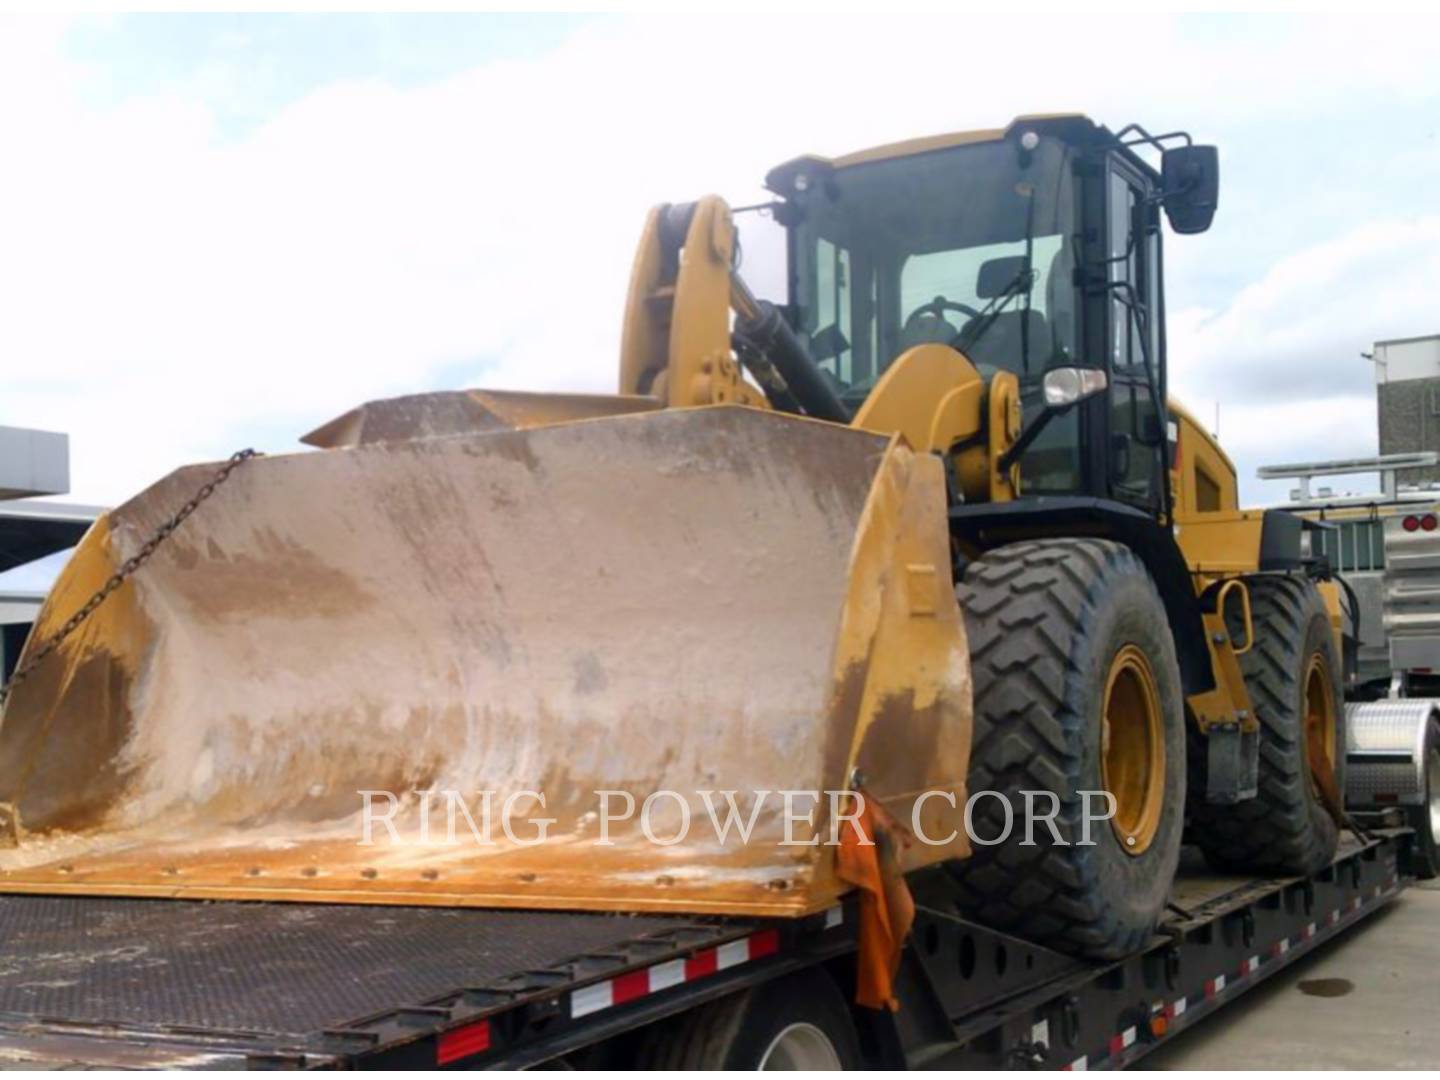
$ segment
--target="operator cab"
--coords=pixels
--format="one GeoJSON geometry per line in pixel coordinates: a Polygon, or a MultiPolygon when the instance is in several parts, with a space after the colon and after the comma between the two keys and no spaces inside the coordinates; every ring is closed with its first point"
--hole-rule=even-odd
{"type": "Polygon", "coordinates": [[[1021,118],[1007,128],[910,141],[835,159],[804,156],[770,171],[765,184],[784,200],[771,209],[787,230],[789,278],[786,316],[847,406],[857,410],[891,363],[912,346],[936,342],[957,348],[985,375],[1002,368],[1019,377],[1026,424],[1045,413],[1043,426],[1020,458],[1023,490],[1031,494],[1083,494],[1120,500],[1160,512],[1165,494],[1165,365],[1160,208],[1164,204],[1177,231],[1202,231],[1214,211],[1217,173],[1213,148],[1188,146],[1189,136],[1152,137],[1134,125],[1116,135],[1081,116],[1021,118]],[[1063,411],[1047,405],[1043,379],[1053,369],[1081,367],[1104,372],[1103,391],[1063,411]],[[1134,152],[1142,143],[1163,153],[1163,174],[1134,152]]]}

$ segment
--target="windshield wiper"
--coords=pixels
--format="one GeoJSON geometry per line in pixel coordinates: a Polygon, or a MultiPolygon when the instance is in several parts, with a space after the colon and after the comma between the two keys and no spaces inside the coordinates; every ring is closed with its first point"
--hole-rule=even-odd
{"type": "Polygon", "coordinates": [[[952,342],[952,346],[968,356],[968,352],[998,319],[1010,302],[1017,296],[1023,295],[1025,302],[1024,314],[1020,325],[1021,345],[1021,372],[1029,375],[1030,329],[1030,304],[1033,287],[1037,275],[1033,267],[1035,216],[1035,206],[1033,188],[1026,192],[1027,201],[1024,240],[1025,246],[1023,268],[991,302],[952,342]]]}

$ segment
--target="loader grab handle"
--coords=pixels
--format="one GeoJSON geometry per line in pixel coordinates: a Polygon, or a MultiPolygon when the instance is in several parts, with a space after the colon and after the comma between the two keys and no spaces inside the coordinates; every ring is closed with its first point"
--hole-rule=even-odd
{"type": "Polygon", "coordinates": [[[1244,646],[1233,650],[1236,657],[1247,654],[1251,649],[1255,639],[1252,617],[1249,590],[1242,579],[1236,578],[1227,581],[1221,586],[1216,599],[1216,609],[1223,619],[1227,595],[1233,589],[1239,588],[1244,629],[1244,646]]]}

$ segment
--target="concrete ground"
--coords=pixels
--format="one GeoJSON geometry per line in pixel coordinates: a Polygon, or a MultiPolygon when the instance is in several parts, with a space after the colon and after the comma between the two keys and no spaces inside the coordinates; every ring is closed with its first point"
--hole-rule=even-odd
{"type": "Polygon", "coordinates": [[[1143,1058],[1140,1067],[1160,1069],[1440,1069],[1440,883],[1439,879],[1411,887],[1390,905],[1143,1058]]]}

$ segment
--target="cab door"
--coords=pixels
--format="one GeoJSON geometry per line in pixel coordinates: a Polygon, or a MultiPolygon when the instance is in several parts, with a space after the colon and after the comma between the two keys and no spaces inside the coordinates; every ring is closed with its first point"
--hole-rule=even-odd
{"type": "Polygon", "coordinates": [[[1164,416],[1156,391],[1163,395],[1159,206],[1144,197],[1148,187],[1138,172],[1121,159],[1112,156],[1106,176],[1107,329],[1110,388],[1106,466],[1111,497],[1159,515],[1163,480],[1164,416]]]}

